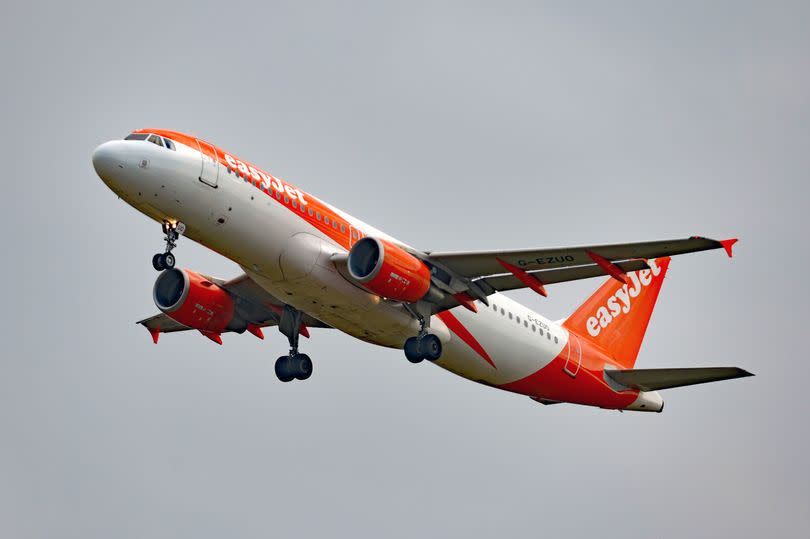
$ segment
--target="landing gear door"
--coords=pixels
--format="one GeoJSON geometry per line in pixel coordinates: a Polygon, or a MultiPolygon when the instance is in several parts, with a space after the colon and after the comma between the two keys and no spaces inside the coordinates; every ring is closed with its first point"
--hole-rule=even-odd
{"type": "Polygon", "coordinates": [[[218,175],[219,168],[216,149],[211,145],[201,140],[197,140],[200,150],[202,163],[199,178],[202,182],[213,187],[217,187],[218,175]]]}

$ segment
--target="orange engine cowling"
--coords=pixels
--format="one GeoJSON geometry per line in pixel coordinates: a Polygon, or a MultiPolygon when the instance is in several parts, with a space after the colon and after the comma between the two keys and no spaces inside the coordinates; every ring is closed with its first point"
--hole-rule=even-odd
{"type": "Polygon", "coordinates": [[[200,274],[186,269],[171,269],[163,271],[158,277],[153,288],[153,296],[155,303],[160,310],[179,323],[206,333],[218,334],[226,330],[238,330],[244,325],[235,315],[236,310],[234,301],[226,291],[200,274]]]}
{"type": "Polygon", "coordinates": [[[366,236],[355,243],[348,255],[348,270],[351,277],[365,288],[380,296],[401,301],[415,302],[423,298],[429,292],[431,284],[429,268],[420,260],[403,249],[387,241],[366,236]]]}

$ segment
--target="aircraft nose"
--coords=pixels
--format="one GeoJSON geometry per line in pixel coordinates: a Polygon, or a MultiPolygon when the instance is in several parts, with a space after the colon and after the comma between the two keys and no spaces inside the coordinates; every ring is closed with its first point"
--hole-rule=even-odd
{"type": "Polygon", "coordinates": [[[117,168],[123,168],[124,160],[121,146],[123,141],[110,141],[102,144],[95,149],[92,155],[92,160],[94,168],[99,176],[105,181],[109,180],[117,168]]]}

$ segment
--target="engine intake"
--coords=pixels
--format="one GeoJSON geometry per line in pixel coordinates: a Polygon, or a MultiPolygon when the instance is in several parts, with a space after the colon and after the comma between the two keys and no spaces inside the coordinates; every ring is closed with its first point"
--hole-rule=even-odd
{"type": "Polygon", "coordinates": [[[421,299],[427,294],[431,287],[430,270],[423,262],[400,247],[388,241],[370,237],[365,237],[356,242],[349,253],[347,263],[350,277],[368,290],[380,296],[401,301],[415,302],[421,299]]]}
{"type": "Polygon", "coordinates": [[[153,297],[156,305],[162,312],[183,325],[205,332],[218,334],[226,330],[238,331],[246,325],[237,317],[235,304],[228,292],[198,273],[184,269],[169,269],[159,274],[153,289],[153,297]]]}

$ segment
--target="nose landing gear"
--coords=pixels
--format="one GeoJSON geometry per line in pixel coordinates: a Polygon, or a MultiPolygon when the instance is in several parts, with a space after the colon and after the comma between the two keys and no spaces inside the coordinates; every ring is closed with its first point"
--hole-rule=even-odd
{"type": "Polygon", "coordinates": [[[161,271],[173,268],[175,264],[175,256],[170,252],[174,249],[179,238],[185,231],[185,225],[181,222],[175,224],[165,220],[162,224],[162,229],[165,236],[166,249],[164,253],[158,253],[153,256],[152,263],[154,270],[161,271]]]}

